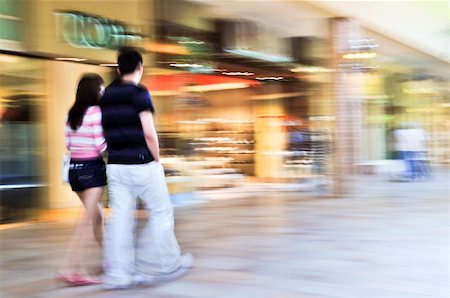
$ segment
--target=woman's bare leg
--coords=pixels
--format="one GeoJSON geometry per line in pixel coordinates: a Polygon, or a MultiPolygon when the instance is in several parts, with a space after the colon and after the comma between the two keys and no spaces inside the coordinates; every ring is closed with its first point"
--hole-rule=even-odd
{"type": "Polygon", "coordinates": [[[85,209],[82,217],[78,223],[73,234],[69,248],[69,262],[68,266],[71,273],[86,274],[86,268],[85,270],[87,242],[86,242],[90,233],[91,224],[94,229],[94,234],[97,241],[101,243],[103,235],[103,231],[102,216],[99,201],[102,198],[104,187],[96,187],[94,188],[90,188],[77,193],[84,205],[85,209]]]}
{"type": "Polygon", "coordinates": [[[103,233],[104,229],[103,220],[103,210],[102,206],[100,202],[99,202],[95,205],[97,210],[94,214],[92,221],[92,227],[94,235],[95,238],[100,247],[101,249],[103,245],[103,233]]]}

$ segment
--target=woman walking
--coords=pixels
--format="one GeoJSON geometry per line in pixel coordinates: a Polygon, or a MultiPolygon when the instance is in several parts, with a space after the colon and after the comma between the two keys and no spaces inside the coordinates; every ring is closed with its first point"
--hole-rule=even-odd
{"type": "Polygon", "coordinates": [[[65,128],[65,144],[71,155],[69,175],[69,180],[72,190],[77,194],[84,206],[84,213],[76,227],[69,246],[67,267],[58,273],[57,279],[73,286],[89,285],[100,283],[100,280],[89,277],[86,268],[87,242],[91,227],[95,238],[99,245],[102,246],[103,238],[103,221],[101,201],[105,187],[107,183],[106,178],[105,165],[101,155],[106,148],[106,143],[103,133],[101,122],[101,112],[98,103],[104,89],[103,79],[98,74],[85,74],[79,82],[75,102],[69,111],[65,128]]]}

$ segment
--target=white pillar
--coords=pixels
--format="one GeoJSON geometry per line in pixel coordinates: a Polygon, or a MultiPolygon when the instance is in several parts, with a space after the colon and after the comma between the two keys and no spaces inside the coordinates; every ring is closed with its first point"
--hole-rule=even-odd
{"type": "Polygon", "coordinates": [[[361,160],[361,150],[362,112],[361,92],[362,82],[361,73],[350,66],[352,62],[344,60],[343,56],[349,49],[350,44],[349,41],[359,39],[360,35],[358,24],[346,18],[335,18],[330,21],[331,48],[330,46],[332,56],[331,63],[331,67],[335,69],[333,81],[332,96],[334,100],[335,124],[333,145],[333,191],[334,195],[342,195],[351,191],[352,185],[352,175],[355,174],[356,166],[361,160]]]}

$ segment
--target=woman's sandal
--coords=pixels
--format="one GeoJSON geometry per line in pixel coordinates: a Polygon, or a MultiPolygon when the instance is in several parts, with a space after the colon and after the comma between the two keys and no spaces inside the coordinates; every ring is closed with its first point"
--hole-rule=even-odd
{"type": "Polygon", "coordinates": [[[83,276],[79,274],[76,273],[71,275],[66,275],[62,273],[58,273],[56,277],[57,280],[65,283],[72,286],[83,286],[100,284],[101,280],[83,276]]]}

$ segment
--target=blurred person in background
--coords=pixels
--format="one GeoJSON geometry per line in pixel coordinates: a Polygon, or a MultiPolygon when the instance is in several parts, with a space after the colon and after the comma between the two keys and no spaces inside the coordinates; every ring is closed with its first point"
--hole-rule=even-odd
{"type": "Polygon", "coordinates": [[[404,159],[406,155],[404,153],[403,155],[404,147],[403,136],[404,132],[403,132],[406,128],[404,123],[400,123],[397,127],[393,128],[391,132],[390,139],[394,153],[394,159],[403,161],[405,169],[406,169],[407,165],[406,161],[404,159]]]}
{"type": "Polygon", "coordinates": [[[309,137],[310,137],[306,129],[301,130],[303,129],[298,125],[290,125],[289,127],[288,125],[289,137],[289,141],[288,150],[291,151],[299,151],[304,150],[305,143],[309,141],[309,137]]]}
{"type": "Polygon", "coordinates": [[[139,84],[143,74],[143,60],[140,53],[130,47],[119,50],[118,69],[121,77],[106,88],[105,92],[100,101],[102,112],[102,123],[108,145],[108,160],[107,171],[109,190],[109,205],[111,213],[107,221],[104,252],[105,260],[103,287],[108,290],[129,288],[138,284],[148,284],[169,281],[184,275],[192,265],[192,256],[188,254],[181,255],[179,246],[174,233],[174,215],[164,175],[164,170],[159,161],[159,143],[153,120],[154,108],[148,90],[139,84]],[[149,218],[135,246],[135,213],[138,196],[150,214],[149,218]]]}
{"type": "Polygon", "coordinates": [[[425,175],[424,162],[422,162],[423,156],[426,150],[426,140],[425,133],[416,123],[402,123],[400,128],[396,129],[394,132],[394,146],[400,159],[404,161],[406,169],[403,176],[409,181],[413,181],[426,176],[425,175]]]}
{"type": "Polygon", "coordinates": [[[94,279],[88,276],[85,263],[89,230],[91,226],[96,240],[101,247],[103,240],[103,221],[101,201],[105,187],[107,183],[105,164],[101,155],[106,148],[106,143],[101,124],[101,111],[98,105],[99,99],[104,89],[103,79],[98,74],[86,74],[80,79],[77,90],[75,103],[69,111],[65,128],[65,142],[71,156],[69,175],[69,181],[72,189],[79,197],[85,208],[83,216],[76,227],[70,243],[67,268],[59,272],[57,278],[66,283],[73,285],[87,285],[99,283],[99,279],[94,279]]]}
{"type": "Polygon", "coordinates": [[[427,145],[426,147],[427,139],[427,135],[425,131],[419,123],[413,123],[411,129],[416,143],[417,150],[415,155],[416,163],[416,172],[415,179],[429,179],[431,176],[431,172],[428,161],[427,154],[427,145]]]}
{"type": "Polygon", "coordinates": [[[23,95],[19,94],[9,98],[14,100],[14,104],[10,104],[1,116],[1,122],[28,122],[33,121],[34,116],[32,112],[33,111],[32,96],[28,95],[23,95]]]}

